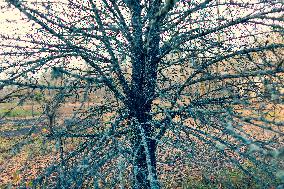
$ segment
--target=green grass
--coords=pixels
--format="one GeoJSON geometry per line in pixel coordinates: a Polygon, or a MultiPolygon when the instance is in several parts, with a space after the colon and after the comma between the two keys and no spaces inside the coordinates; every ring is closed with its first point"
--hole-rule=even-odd
{"type": "Polygon", "coordinates": [[[1,109],[0,110],[0,116],[13,117],[26,117],[34,115],[37,116],[35,115],[40,115],[40,112],[36,111],[32,112],[32,110],[16,109],[11,110],[3,109],[5,110],[1,109]]]}

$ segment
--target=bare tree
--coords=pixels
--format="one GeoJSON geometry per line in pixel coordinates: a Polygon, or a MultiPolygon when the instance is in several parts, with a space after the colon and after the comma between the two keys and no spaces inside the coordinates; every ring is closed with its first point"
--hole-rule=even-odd
{"type": "Polygon", "coordinates": [[[283,2],[279,0],[267,1],[258,0],[253,1],[201,0],[192,1],[182,0],[137,0],[35,1],[7,0],[2,9],[19,11],[21,19],[14,23],[30,26],[29,32],[22,36],[20,26],[13,30],[15,35],[1,34],[1,73],[5,75],[0,81],[0,85],[8,85],[57,91],[67,91],[69,95],[82,95],[82,103],[79,110],[75,111],[67,129],[56,132],[56,127],[52,133],[54,137],[67,138],[82,138],[82,142],[76,151],[62,158],[61,164],[55,165],[39,178],[47,180],[51,172],[57,172],[60,165],[64,173],[60,180],[61,187],[73,188],[92,185],[96,187],[126,187],[131,185],[135,188],[159,188],[163,185],[166,166],[169,162],[164,160],[169,153],[175,166],[180,165],[186,168],[188,164],[196,164],[199,156],[189,157],[194,151],[204,153],[199,149],[205,149],[204,156],[218,157],[238,167],[254,179],[261,181],[260,177],[239,162],[239,158],[252,162],[264,173],[274,179],[279,165],[273,165],[259,157],[269,156],[280,157],[279,141],[283,140],[283,119],[269,116],[272,110],[283,107],[283,2]],[[38,74],[52,69],[55,74],[65,74],[61,84],[52,84],[48,81],[38,82],[38,74]],[[95,97],[99,92],[105,97],[88,108],[83,105],[90,93],[95,97]],[[270,136],[265,138],[255,136],[262,131],[270,136]]]}

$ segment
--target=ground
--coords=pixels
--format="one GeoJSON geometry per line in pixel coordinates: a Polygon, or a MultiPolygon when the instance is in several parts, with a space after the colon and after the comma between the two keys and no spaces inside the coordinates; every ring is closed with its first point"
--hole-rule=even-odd
{"type": "MultiPolygon", "coordinates": [[[[58,161],[59,154],[55,147],[55,143],[45,139],[46,130],[45,125],[44,118],[39,117],[40,113],[42,110],[41,105],[38,104],[33,106],[33,111],[31,111],[33,105],[29,104],[20,106],[14,109],[14,113],[8,114],[6,119],[0,119],[0,127],[0,188],[5,188],[11,186],[12,188],[17,186],[21,183],[25,183],[25,187],[30,188],[32,184],[31,180],[41,173],[44,168],[54,162],[58,161]]],[[[228,166],[217,175],[211,175],[208,177],[203,177],[201,170],[196,166],[191,167],[190,170],[186,170],[184,164],[180,161],[179,166],[159,165],[158,166],[160,170],[173,176],[175,184],[171,183],[166,183],[169,187],[167,188],[206,188],[210,187],[223,188],[221,181],[231,183],[232,183],[239,188],[245,188],[249,186],[241,185],[245,179],[250,179],[241,173],[240,171],[228,166]],[[181,175],[181,170],[183,171],[183,175],[181,175]]],[[[273,133],[265,132],[261,129],[254,128],[248,125],[245,129],[260,139],[271,138],[273,133]]],[[[78,107],[79,103],[67,103],[59,110],[58,115],[64,116],[70,114],[74,108],[78,107]]],[[[269,114],[272,119],[284,120],[284,108],[280,107],[279,109],[269,114]]],[[[16,104],[7,103],[0,106],[0,116],[8,110],[16,104]]],[[[172,154],[163,153],[162,159],[172,158],[172,154]]],[[[249,162],[242,162],[247,166],[251,166],[249,162]]],[[[72,145],[66,148],[71,150],[73,147],[72,145]]],[[[172,183],[173,179],[165,179],[172,183]]]]}

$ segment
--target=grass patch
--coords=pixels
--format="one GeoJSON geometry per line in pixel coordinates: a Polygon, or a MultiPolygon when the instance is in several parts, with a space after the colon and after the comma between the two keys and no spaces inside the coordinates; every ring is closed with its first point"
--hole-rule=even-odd
{"type": "Polygon", "coordinates": [[[32,110],[16,109],[10,110],[4,109],[6,110],[1,109],[3,110],[0,110],[0,116],[13,117],[24,117],[33,116],[33,115],[35,116],[40,115],[40,112],[36,111],[33,112],[32,110]]]}

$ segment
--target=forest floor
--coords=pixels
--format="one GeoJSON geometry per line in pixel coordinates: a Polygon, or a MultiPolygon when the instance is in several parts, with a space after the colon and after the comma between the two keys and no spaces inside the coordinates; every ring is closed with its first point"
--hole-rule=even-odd
{"type": "MultiPolygon", "coordinates": [[[[45,124],[42,120],[45,119],[38,116],[42,110],[40,105],[26,105],[19,108],[26,111],[22,111],[17,109],[14,110],[15,114],[10,114],[7,119],[0,119],[0,189],[9,188],[15,188],[19,183],[26,182],[26,188],[31,188],[32,184],[31,180],[41,173],[47,166],[59,160],[59,154],[55,147],[55,142],[53,141],[45,140],[43,135],[46,131],[45,124]],[[29,113],[20,114],[23,112],[28,112],[29,113]]],[[[59,114],[63,115],[66,114],[70,114],[80,104],[76,103],[69,103],[60,110],[59,114]]],[[[247,132],[250,132],[261,137],[270,138],[272,137],[270,135],[254,128],[246,128],[247,132]]],[[[271,116],[284,121],[284,109],[282,106],[279,111],[271,116]]],[[[3,115],[3,109],[8,109],[14,105],[12,104],[1,104],[0,113],[1,118],[1,107],[3,115]]]]}

